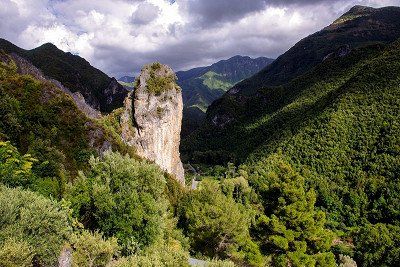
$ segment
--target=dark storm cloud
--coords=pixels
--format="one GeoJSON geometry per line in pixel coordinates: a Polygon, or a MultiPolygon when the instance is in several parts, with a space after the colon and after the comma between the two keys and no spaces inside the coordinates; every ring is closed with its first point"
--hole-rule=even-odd
{"type": "Polygon", "coordinates": [[[218,24],[236,20],[244,17],[250,13],[259,11],[271,6],[282,7],[294,5],[309,5],[324,2],[337,2],[340,0],[200,0],[202,1],[194,0],[182,0],[178,2],[186,5],[188,12],[197,18],[199,24],[204,27],[218,26],[218,24]]]}
{"type": "Polygon", "coordinates": [[[188,0],[186,1],[182,1],[179,3],[185,3],[187,8],[188,12],[194,16],[203,24],[207,25],[211,25],[234,20],[244,17],[246,14],[257,11],[262,10],[266,5],[266,0],[249,0],[245,1],[241,0],[203,0],[199,1],[193,0],[188,0]]]}
{"type": "Polygon", "coordinates": [[[319,3],[322,2],[336,2],[333,0],[334,1],[330,0],[266,0],[267,4],[270,5],[282,5],[284,6],[296,4],[306,5],[319,3]]]}

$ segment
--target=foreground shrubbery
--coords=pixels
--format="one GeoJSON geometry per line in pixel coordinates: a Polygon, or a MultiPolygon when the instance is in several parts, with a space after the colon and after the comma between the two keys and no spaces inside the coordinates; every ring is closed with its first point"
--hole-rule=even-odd
{"type": "Polygon", "coordinates": [[[204,180],[198,189],[189,193],[180,205],[180,215],[181,225],[184,229],[191,242],[191,249],[193,253],[201,253],[203,256],[225,258],[233,258],[242,261],[246,261],[255,264],[261,264],[263,260],[260,251],[250,238],[249,229],[252,217],[252,211],[247,209],[244,205],[235,202],[234,198],[223,194],[220,187],[216,181],[204,180]]]}
{"type": "Polygon", "coordinates": [[[127,156],[123,156],[118,153],[107,152],[102,158],[91,158],[90,163],[90,169],[86,174],[80,173],[77,180],[70,189],[68,195],[77,218],[89,229],[102,231],[108,237],[114,236],[118,238],[124,255],[130,255],[153,245],[157,241],[162,241],[160,237],[173,238],[179,233],[169,233],[167,227],[174,227],[168,211],[168,202],[164,194],[165,182],[164,176],[160,169],[155,165],[137,161],[127,156]]]}
{"type": "Polygon", "coordinates": [[[11,261],[15,258],[22,266],[31,260],[43,266],[51,266],[56,263],[63,245],[69,241],[72,233],[72,228],[68,210],[60,203],[50,200],[33,192],[27,191],[20,189],[13,189],[0,185],[0,243],[1,251],[0,266],[6,265],[6,261],[11,261]]]}
{"type": "MultiPolygon", "coordinates": [[[[187,266],[186,240],[176,227],[176,223],[168,209],[168,200],[164,193],[166,184],[164,174],[154,165],[132,159],[128,156],[122,156],[118,153],[107,152],[103,158],[91,158],[89,171],[80,174],[77,180],[69,186],[67,197],[69,202],[50,200],[34,192],[21,189],[13,189],[0,185],[0,266],[29,266],[33,262],[42,266],[52,266],[57,260],[63,247],[72,249],[73,266],[105,266],[112,263],[119,264],[126,262],[134,262],[139,266],[146,266],[146,262],[154,262],[158,266],[187,266]],[[83,229],[83,226],[94,231],[93,233],[83,229]],[[127,257],[119,259],[122,254],[127,257]],[[76,216],[82,224],[73,217],[76,216]],[[74,210],[73,214],[69,204],[74,210]],[[15,265],[10,265],[13,260],[15,265]]],[[[36,161],[28,155],[22,157],[15,148],[8,143],[2,143],[0,150],[0,170],[3,176],[1,182],[9,186],[22,185],[34,191],[30,183],[37,178],[31,172],[31,163],[36,161]]]]}

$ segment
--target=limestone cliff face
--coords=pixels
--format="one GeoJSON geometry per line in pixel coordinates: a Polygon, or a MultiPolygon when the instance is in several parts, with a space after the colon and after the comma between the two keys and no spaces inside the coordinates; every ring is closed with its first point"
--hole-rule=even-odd
{"type": "Polygon", "coordinates": [[[179,152],[180,136],[183,106],[181,90],[176,83],[176,77],[172,69],[165,65],[154,63],[143,68],[141,73],[137,80],[137,84],[134,91],[129,93],[124,103],[124,112],[121,118],[122,134],[122,138],[127,144],[135,147],[138,155],[154,162],[167,172],[176,176],[177,180],[184,184],[184,171],[179,152]]]}

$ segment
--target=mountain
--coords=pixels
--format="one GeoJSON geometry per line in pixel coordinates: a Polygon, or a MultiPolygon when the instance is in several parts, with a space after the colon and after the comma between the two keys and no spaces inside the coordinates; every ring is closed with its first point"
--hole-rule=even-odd
{"type": "MultiPolygon", "coordinates": [[[[145,66],[135,82],[136,89],[128,93],[123,106],[107,114],[100,114],[88,106],[80,91],[73,92],[59,81],[32,64],[19,48],[6,43],[15,53],[0,52],[0,266],[68,266],[72,264],[78,266],[186,266],[193,264],[216,266],[327,266],[400,266],[400,36],[392,18],[399,18],[399,8],[374,9],[357,6],[322,31],[337,31],[334,39],[320,39],[310,55],[300,49],[291,57],[286,54],[285,67],[270,76],[256,75],[232,89],[207,110],[206,121],[182,143],[181,154],[186,154],[187,170],[184,179],[192,182],[191,186],[183,186],[170,174],[183,175],[182,164],[178,150],[183,103],[176,76],[170,68],[158,62],[145,66]],[[306,60],[319,53],[321,57],[313,63],[306,60]]],[[[212,84],[220,84],[220,78],[203,68],[197,68],[180,76],[182,80],[194,79],[199,75],[212,84]]],[[[52,48],[47,46],[42,57],[34,61],[44,61],[52,48]]],[[[79,69],[75,76],[82,77],[86,70],[79,69]]],[[[52,71],[62,64],[50,62],[52,71]]]]}
{"type": "Polygon", "coordinates": [[[133,90],[134,88],[135,77],[128,76],[124,76],[118,79],[118,83],[122,85],[123,87],[129,91],[133,90]]]}
{"type": "MultiPolygon", "coordinates": [[[[400,7],[375,8],[355,6],[330,25],[322,30],[303,39],[272,63],[255,75],[239,83],[232,88],[221,98],[217,100],[208,108],[206,122],[203,128],[193,135],[188,137],[183,150],[193,155],[193,151],[219,151],[226,155],[220,158],[240,158],[239,162],[244,161],[254,149],[258,147],[261,141],[256,138],[253,144],[240,133],[245,125],[251,124],[261,116],[272,116],[290,104],[301,94],[306,94],[313,81],[318,81],[310,73],[318,73],[318,69],[328,64],[332,59],[337,60],[346,58],[364,47],[389,44],[400,37],[400,7]],[[288,77],[285,81],[280,77],[288,77]],[[221,139],[229,140],[221,143],[221,139]]],[[[256,124],[261,127],[265,123],[260,121],[256,124]]],[[[245,131],[252,132],[253,126],[245,131]]],[[[250,140],[253,140],[253,136],[249,136],[250,140]]]]}
{"type": "Polygon", "coordinates": [[[124,77],[120,77],[118,80],[118,81],[126,83],[133,83],[135,81],[135,77],[127,76],[122,76],[124,77]]]}
{"type": "Polygon", "coordinates": [[[85,102],[80,103],[55,80],[45,78],[37,68],[22,58],[16,55],[9,55],[0,50],[0,107],[1,111],[0,118],[0,139],[9,141],[23,153],[29,153],[44,163],[40,165],[35,165],[34,170],[46,177],[49,187],[57,188],[57,179],[68,179],[76,175],[78,169],[84,169],[91,154],[98,155],[108,149],[112,149],[127,152],[134,156],[133,151],[119,140],[102,121],[90,118],[85,114],[88,108],[82,108],[85,102]]]}
{"type": "Polygon", "coordinates": [[[230,94],[250,95],[255,93],[258,88],[269,86],[279,86],[308,71],[324,60],[328,55],[341,49],[345,54],[347,49],[351,50],[368,44],[382,42],[388,43],[397,39],[400,33],[400,9],[397,7],[386,7],[377,9],[369,7],[359,6],[355,6],[342,16],[327,27],[303,39],[285,53],[279,57],[270,65],[265,68],[254,76],[239,83],[231,89],[230,94]]]}
{"type": "MultiPolygon", "coordinates": [[[[378,9],[355,7],[327,28],[303,40],[261,72],[230,90],[243,88],[236,93],[231,92],[215,102],[207,112],[207,124],[184,140],[181,151],[191,163],[215,165],[233,162],[255,179],[250,181],[258,193],[268,199],[267,188],[263,183],[275,176],[268,176],[273,162],[280,158],[287,162],[305,177],[307,185],[317,193],[316,206],[326,212],[331,229],[340,229],[367,224],[378,224],[399,225],[398,208],[399,203],[397,195],[400,190],[399,178],[400,162],[400,101],[400,43],[399,20],[400,8],[393,7],[378,9]],[[312,62],[304,61],[299,49],[302,44],[312,43],[322,35],[328,38],[324,42],[320,39],[316,51],[312,53],[307,52],[303,55],[320,55],[312,62]],[[287,71],[277,65],[286,61],[287,71]],[[285,77],[296,77],[283,82],[280,78],[285,77]],[[300,62],[309,65],[307,72],[300,62]],[[343,49],[343,43],[351,49],[343,49]],[[263,76],[271,72],[273,77],[263,76]]],[[[358,254],[361,264],[364,257],[358,254]]]]}
{"type": "Polygon", "coordinates": [[[66,53],[56,47],[55,45],[48,43],[31,50],[25,50],[14,45],[6,40],[0,38],[0,49],[8,53],[14,53],[26,59],[39,69],[48,77],[56,80],[73,92],[80,92],[88,103],[93,107],[103,112],[110,112],[115,108],[122,107],[124,98],[127,94],[127,90],[117,82],[116,78],[109,78],[106,74],[90,65],[86,60],[78,56],[68,52],[66,53]]]}
{"type": "Polygon", "coordinates": [[[184,105],[183,125],[182,134],[184,137],[198,127],[200,123],[204,118],[205,113],[208,107],[212,102],[220,97],[231,87],[238,82],[253,75],[272,62],[273,59],[262,57],[253,59],[247,56],[240,56],[238,55],[226,60],[222,60],[209,66],[196,68],[185,71],[180,71],[176,73],[178,79],[178,83],[182,90],[184,105]]]}
{"type": "Polygon", "coordinates": [[[238,55],[226,60],[222,60],[209,66],[196,68],[186,71],[181,71],[177,72],[178,82],[182,89],[184,103],[185,107],[192,107],[196,106],[205,112],[208,106],[216,99],[222,96],[224,92],[238,82],[253,75],[272,62],[274,60],[272,59],[261,57],[253,59],[247,56],[240,56],[238,55]]]}
{"type": "MultiPolygon", "coordinates": [[[[320,218],[326,219],[327,233],[331,230],[339,235],[333,240],[336,257],[352,257],[359,266],[399,266],[399,252],[393,250],[400,245],[400,239],[395,237],[400,231],[399,201],[400,185],[400,47],[399,20],[400,8],[393,7],[378,9],[355,7],[327,28],[301,41],[260,73],[234,87],[220,99],[215,101],[207,111],[207,121],[195,132],[183,140],[180,150],[186,161],[206,175],[225,172],[221,179],[229,178],[236,171],[238,177],[245,179],[261,201],[264,214],[273,214],[269,217],[260,219],[263,225],[255,233],[260,239],[261,248],[287,249],[293,234],[297,219],[313,218],[303,214],[304,209],[298,205],[305,188],[309,193],[310,204],[323,213],[320,218]],[[325,35],[326,40],[320,39],[313,51],[302,53],[300,44],[314,43],[316,36],[325,35]],[[280,234],[272,236],[264,233],[272,229],[280,234]],[[282,217],[289,221],[281,224],[282,217]]],[[[309,221],[303,225],[317,225],[309,221]]],[[[305,262],[303,266],[315,266],[305,262]]],[[[304,247],[308,246],[308,241],[303,243],[304,247]]],[[[328,238],[322,238],[332,243],[328,238]]]]}
{"type": "MultiPolygon", "coordinates": [[[[276,92],[283,89],[276,89],[276,87],[282,86],[313,69],[317,65],[333,56],[344,56],[354,49],[372,44],[383,43],[390,43],[400,37],[400,20],[397,19],[400,15],[400,7],[395,7],[375,8],[355,6],[342,16],[324,29],[309,36],[300,41],[272,63],[255,75],[235,85],[221,98],[216,101],[209,107],[207,118],[208,122],[216,126],[221,127],[233,122],[240,116],[240,110],[247,105],[251,105],[253,97],[257,95],[262,87],[267,91],[276,92]],[[243,107],[238,109],[237,105],[243,107]]],[[[287,92],[282,91],[280,101],[284,101],[283,97],[287,92]]]]}

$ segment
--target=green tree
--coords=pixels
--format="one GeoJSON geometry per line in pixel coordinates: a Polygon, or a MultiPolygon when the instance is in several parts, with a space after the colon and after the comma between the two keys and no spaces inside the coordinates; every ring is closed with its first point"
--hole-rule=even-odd
{"type": "Polygon", "coordinates": [[[60,199],[62,197],[66,181],[65,171],[62,166],[60,157],[60,152],[43,144],[39,139],[32,147],[32,152],[36,154],[35,158],[29,154],[21,155],[16,147],[12,146],[8,141],[6,142],[0,141],[0,182],[8,186],[13,187],[20,186],[24,188],[30,189],[48,197],[54,197],[60,199]],[[47,157],[53,159],[49,161],[38,152],[40,146],[48,153],[47,157]],[[50,173],[44,170],[52,170],[58,173],[57,177],[53,176],[52,172],[50,173]]]}
{"type": "MultiPolygon", "coordinates": [[[[18,241],[31,248],[33,260],[43,266],[52,266],[56,263],[62,247],[69,239],[72,232],[68,212],[62,204],[48,199],[33,192],[27,191],[20,189],[11,189],[4,186],[0,186],[0,247],[10,247],[9,239],[13,239],[18,241]]],[[[23,254],[21,254],[19,260],[23,260],[23,254]]],[[[25,257],[32,257],[29,252],[25,257]]]]}
{"type": "Polygon", "coordinates": [[[180,212],[181,220],[186,233],[190,239],[191,248],[194,253],[200,253],[211,258],[215,257],[226,258],[230,257],[247,261],[253,264],[258,265],[262,263],[262,257],[257,245],[250,240],[249,230],[251,219],[250,213],[246,211],[244,206],[235,202],[234,199],[223,194],[217,181],[204,179],[197,190],[190,192],[182,204],[180,212]]]}
{"type": "Polygon", "coordinates": [[[4,184],[12,187],[21,186],[27,186],[33,182],[34,178],[31,169],[32,169],[32,165],[36,160],[28,154],[22,156],[15,147],[10,144],[10,142],[6,142],[0,141],[0,182],[4,184]]]}
{"type": "Polygon", "coordinates": [[[333,254],[329,252],[334,236],[332,232],[325,228],[325,214],[321,211],[315,210],[316,195],[312,189],[306,191],[304,178],[293,170],[290,166],[278,157],[272,163],[277,165],[270,171],[258,171],[265,177],[261,193],[264,197],[265,215],[261,215],[258,219],[258,227],[256,231],[258,238],[262,241],[264,250],[271,255],[275,266],[335,266],[335,262],[333,254]]]}
{"type": "Polygon", "coordinates": [[[368,224],[360,228],[360,230],[356,233],[354,241],[356,249],[355,257],[357,262],[364,266],[400,266],[400,228],[399,226],[383,224],[379,223],[374,225],[368,224]]]}

